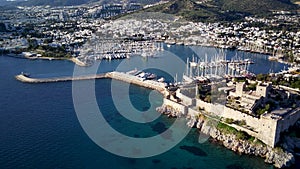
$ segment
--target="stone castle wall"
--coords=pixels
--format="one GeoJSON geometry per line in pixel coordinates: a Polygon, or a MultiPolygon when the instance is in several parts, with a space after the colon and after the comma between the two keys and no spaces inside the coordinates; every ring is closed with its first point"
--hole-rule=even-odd
{"type": "Polygon", "coordinates": [[[200,112],[196,109],[200,108],[203,109],[210,114],[225,118],[230,118],[234,120],[239,121],[243,120],[246,122],[246,126],[240,126],[233,124],[230,125],[238,130],[247,132],[250,135],[255,137],[259,139],[266,144],[274,148],[280,138],[280,133],[286,130],[296,122],[300,117],[300,108],[290,113],[285,118],[279,119],[268,117],[261,116],[260,118],[255,117],[241,112],[225,106],[224,105],[208,103],[198,99],[193,99],[186,96],[179,92],[178,91],[177,96],[182,99],[182,104],[174,102],[168,99],[164,99],[164,104],[171,106],[182,112],[186,115],[196,117],[200,112]],[[190,108],[187,107],[194,107],[190,108]]]}
{"type": "Polygon", "coordinates": [[[290,115],[286,116],[280,120],[279,120],[277,125],[276,136],[275,140],[278,141],[279,141],[280,133],[286,131],[294,124],[300,119],[300,108],[298,108],[293,110],[288,114],[290,115]]]}
{"type": "MultiPolygon", "coordinates": [[[[196,106],[194,107],[199,108],[203,109],[211,114],[219,116],[225,118],[230,118],[235,120],[238,121],[244,120],[249,127],[245,127],[239,126],[233,124],[232,127],[235,127],[236,129],[244,131],[248,133],[248,134],[257,138],[264,142],[266,144],[271,146],[273,148],[278,141],[279,140],[275,138],[277,135],[277,120],[272,119],[268,118],[263,119],[254,117],[228,107],[224,106],[224,105],[208,103],[203,101],[199,99],[193,99],[186,96],[179,92],[178,91],[177,96],[182,99],[182,101],[183,105],[190,106],[196,106]]],[[[201,113],[192,109],[189,109],[185,112],[192,116],[196,116],[196,113],[201,113]]]]}
{"type": "Polygon", "coordinates": [[[177,112],[182,112],[183,115],[187,114],[187,107],[179,103],[172,101],[168,99],[164,98],[163,103],[165,105],[173,107],[177,112]]]}
{"type": "Polygon", "coordinates": [[[252,116],[230,108],[224,106],[224,111],[222,115],[222,117],[226,118],[230,118],[236,120],[244,120],[249,127],[243,127],[239,126],[238,129],[247,132],[248,134],[253,136],[259,139],[269,146],[274,147],[277,142],[275,139],[276,133],[277,124],[277,120],[272,119],[268,118],[257,118],[252,116]]]}
{"type": "Polygon", "coordinates": [[[190,106],[194,104],[194,100],[196,99],[191,98],[187,96],[186,96],[179,91],[181,90],[177,90],[176,92],[176,96],[180,98],[181,99],[183,104],[187,106],[190,106]]]}

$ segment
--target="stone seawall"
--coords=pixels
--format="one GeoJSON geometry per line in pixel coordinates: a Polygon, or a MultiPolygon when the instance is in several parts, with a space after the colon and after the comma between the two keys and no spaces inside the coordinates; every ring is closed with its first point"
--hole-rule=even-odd
{"type": "Polygon", "coordinates": [[[128,83],[134,84],[143,87],[151,89],[156,90],[166,96],[168,92],[167,91],[165,87],[164,83],[159,82],[152,80],[142,80],[141,78],[128,74],[121,72],[110,72],[106,73],[93,75],[86,75],[74,77],[73,76],[65,77],[61,77],[41,78],[37,78],[29,77],[23,74],[22,74],[15,76],[16,79],[22,82],[27,83],[44,83],[59,82],[72,81],[81,80],[85,80],[100,79],[109,78],[122,81],[128,83]]]}
{"type": "Polygon", "coordinates": [[[165,96],[167,93],[164,83],[159,82],[151,80],[142,80],[141,78],[128,74],[121,72],[109,72],[111,73],[106,73],[106,77],[109,78],[122,81],[128,83],[135,84],[139,86],[151,89],[156,90],[163,94],[165,96]]]}
{"type": "Polygon", "coordinates": [[[84,80],[99,79],[106,78],[106,75],[104,74],[90,75],[74,77],[70,76],[71,77],[62,77],[44,78],[32,78],[22,74],[15,76],[16,79],[22,82],[27,83],[47,83],[60,82],[73,81],[84,80]]]}

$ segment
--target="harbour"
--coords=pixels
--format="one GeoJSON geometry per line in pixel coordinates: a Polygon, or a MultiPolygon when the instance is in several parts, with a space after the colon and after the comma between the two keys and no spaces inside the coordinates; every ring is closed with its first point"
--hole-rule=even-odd
{"type": "Polygon", "coordinates": [[[154,41],[155,40],[145,38],[140,35],[137,35],[131,39],[126,38],[122,39],[96,39],[98,38],[93,39],[87,44],[77,49],[76,52],[80,54],[76,57],[80,60],[84,60],[86,62],[91,62],[95,60],[105,60],[124,59],[129,58],[134,55],[136,56],[139,55],[143,57],[152,57],[158,52],[163,50],[163,43],[154,41]]]}
{"type": "MultiPolygon", "coordinates": [[[[67,82],[53,83],[42,83],[34,86],[16,81],[13,77],[22,71],[31,73],[31,78],[71,77],[74,65],[68,61],[28,60],[3,57],[0,60],[0,77],[4,80],[0,85],[2,92],[1,102],[3,106],[1,110],[1,116],[9,118],[2,118],[1,123],[7,132],[1,134],[5,135],[1,144],[5,144],[2,150],[8,154],[1,157],[2,161],[6,161],[3,166],[14,166],[17,168],[22,165],[26,168],[49,167],[53,168],[57,167],[66,168],[82,168],[87,166],[91,168],[106,168],[110,167],[117,168],[141,168],[146,165],[156,168],[186,168],[190,167],[195,168],[214,168],[221,169],[234,166],[247,169],[256,168],[266,169],[272,167],[257,157],[243,155],[241,156],[217,144],[206,142],[199,145],[198,138],[198,130],[193,130],[180,144],[164,154],[152,158],[131,160],[124,158],[114,156],[101,149],[91,141],[89,139],[82,130],[74,112],[70,91],[72,90],[71,83],[67,82]],[[207,155],[195,155],[180,148],[187,147],[197,150],[201,149],[207,155]],[[179,162],[173,160],[179,157],[183,159],[179,162]],[[50,156],[56,161],[50,162],[48,158],[50,156]],[[19,161],[14,162],[12,158],[19,158],[19,161]],[[11,105],[11,101],[17,98],[20,98],[13,103],[11,105]],[[19,149],[28,149],[29,151],[24,152],[19,149]],[[17,144],[19,150],[14,150],[17,144]],[[115,163],[124,164],[122,167],[115,163]],[[74,159],[81,160],[77,163],[74,159]],[[63,135],[63,137],[56,137],[59,135],[63,135]],[[29,133],[25,131],[35,131],[29,133]],[[46,139],[39,139],[42,137],[46,139]]],[[[172,120],[166,117],[162,117],[156,121],[142,126],[131,123],[123,117],[118,114],[111,102],[110,88],[111,78],[97,79],[95,88],[99,105],[110,124],[119,130],[133,137],[150,137],[156,134],[158,130],[156,126],[163,126],[167,128],[172,124],[172,120]]],[[[142,59],[142,57],[131,57],[131,59],[106,61],[102,61],[101,70],[96,74],[101,74],[115,71],[119,63],[123,61],[130,63],[126,69],[117,71],[124,72],[128,72],[136,67],[140,70],[144,69],[139,62],[134,61],[142,59]]],[[[147,89],[132,85],[130,91],[130,95],[133,105],[142,110],[148,107],[148,97],[144,94],[151,91],[147,89]]],[[[268,72],[262,65],[266,65],[270,63],[262,56],[250,55],[239,53],[242,57],[248,57],[256,63],[249,67],[249,71],[268,72]]],[[[169,50],[181,57],[184,61],[193,54],[188,47],[173,45],[169,50]]],[[[166,62],[170,62],[168,56],[143,61],[146,67],[148,61],[157,63],[166,62]]],[[[116,89],[118,92],[118,99],[122,99],[124,95],[123,81],[116,81],[120,86],[116,89]]],[[[280,71],[284,67],[276,63],[273,67],[274,71],[280,71]]],[[[81,67],[88,75],[90,67],[81,67]]],[[[202,50],[210,54],[210,49],[198,47],[202,50]]],[[[236,53],[228,53],[229,61],[236,53]]],[[[161,100],[161,94],[155,96],[155,100],[161,100]]],[[[160,106],[163,102],[157,101],[156,106],[160,106]]],[[[155,111],[155,106],[153,110],[151,107],[150,111],[155,111]]],[[[166,78],[166,81],[174,80],[166,78]]],[[[94,118],[92,115],[86,118],[94,118]]]]}
{"type": "Polygon", "coordinates": [[[121,0],[107,1],[83,0],[79,1],[19,0],[2,0],[0,14],[0,107],[0,168],[7,169],[84,169],[138,169],[142,168],[181,169],[270,169],[280,168],[300,169],[300,33],[299,29],[300,17],[299,0],[263,0],[259,3],[255,1],[215,0],[121,0]]]}

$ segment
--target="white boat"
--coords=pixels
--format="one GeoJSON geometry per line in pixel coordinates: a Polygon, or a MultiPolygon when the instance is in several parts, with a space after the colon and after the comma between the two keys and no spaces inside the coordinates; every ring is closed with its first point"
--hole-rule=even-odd
{"type": "Polygon", "coordinates": [[[164,82],[165,80],[166,79],[162,77],[157,80],[159,82],[164,82]]]}

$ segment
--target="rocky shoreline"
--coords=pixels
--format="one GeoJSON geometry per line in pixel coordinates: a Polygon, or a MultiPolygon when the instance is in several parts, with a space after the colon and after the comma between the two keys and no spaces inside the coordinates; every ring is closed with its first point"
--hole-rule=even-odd
{"type": "Polygon", "coordinates": [[[282,168],[289,167],[295,163],[295,159],[293,154],[288,152],[283,151],[283,150],[278,148],[276,149],[269,147],[265,145],[253,143],[247,140],[241,140],[236,138],[236,135],[230,134],[224,134],[214,126],[210,125],[209,124],[209,120],[199,120],[197,123],[197,128],[199,128],[200,132],[201,132],[208,135],[214,139],[220,142],[225,147],[233,151],[237,152],[241,154],[245,154],[259,156],[265,158],[265,162],[268,163],[272,164],[276,167],[278,168],[282,168]]]}
{"type": "Polygon", "coordinates": [[[180,112],[176,111],[172,107],[163,105],[163,106],[157,108],[156,110],[161,113],[168,116],[173,118],[177,117],[186,118],[188,122],[187,123],[188,126],[198,128],[200,132],[209,136],[214,140],[220,143],[225,147],[231,150],[240,154],[254,155],[264,158],[266,163],[273,164],[277,168],[284,168],[292,166],[295,162],[295,158],[291,151],[285,151],[288,146],[290,149],[295,148],[300,141],[296,142],[292,142],[291,139],[283,144],[287,147],[283,146],[285,150],[281,148],[273,148],[266,145],[255,140],[253,141],[238,139],[236,135],[232,134],[222,133],[217,127],[218,121],[213,120],[203,116],[196,118],[187,117],[180,112]]]}

